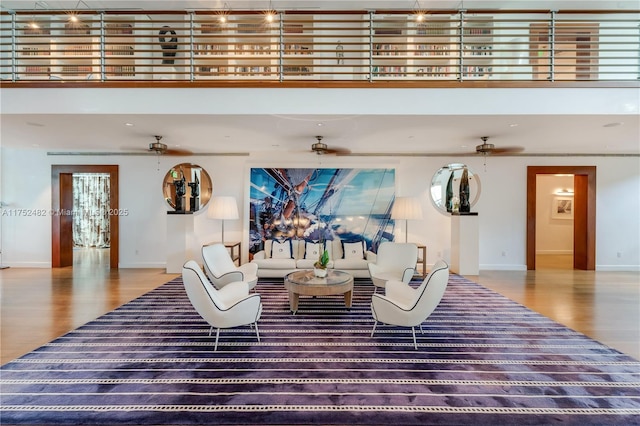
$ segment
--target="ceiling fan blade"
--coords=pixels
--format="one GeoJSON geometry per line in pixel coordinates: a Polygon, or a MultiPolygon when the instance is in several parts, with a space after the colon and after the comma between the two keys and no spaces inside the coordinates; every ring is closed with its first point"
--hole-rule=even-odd
{"type": "Polygon", "coordinates": [[[347,155],[351,154],[351,150],[344,148],[331,148],[326,150],[325,154],[341,156],[339,155],[347,155]]]}
{"type": "Polygon", "coordinates": [[[165,155],[174,156],[185,156],[194,155],[191,151],[183,149],[167,149],[161,154],[165,155]]]}
{"type": "Polygon", "coordinates": [[[494,148],[491,152],[492,155],[510,154],[517,153],[524,151],[524,147],[514,146],[508,146],[504,147],[494,148]]]}

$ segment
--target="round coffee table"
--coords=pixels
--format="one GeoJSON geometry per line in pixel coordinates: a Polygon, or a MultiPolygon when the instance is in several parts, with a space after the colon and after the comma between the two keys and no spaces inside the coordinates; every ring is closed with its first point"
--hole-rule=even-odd
{"type": "Polygon", "coordinates": [[[295,314],[298,308],[299,296],[304,295],[319,296],[344,294],[345,306],[351,309],[352,302],[353,282],[354,284],[353,276],[346,272],[334,270],[329,270],[326,277],[320,278],[315,276],[313,270],[302,270],[287,274],[284,279],[285,288],[289,291],[289,302],[291,311],[295,314]]]}

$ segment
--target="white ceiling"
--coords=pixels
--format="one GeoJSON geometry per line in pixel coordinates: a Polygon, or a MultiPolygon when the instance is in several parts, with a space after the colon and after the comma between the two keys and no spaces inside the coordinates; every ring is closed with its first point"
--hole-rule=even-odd
{"type": "MultiPolygon", "coordinates": [[[[350,149],[354,154],[416,154],[421,155],[472,154],[481,136],[488,136],[497,147],[516,146],[524,148],[524,154],[571,154],[640,155],[640,90],[636,89],[638,99],[632,102],[631,115],[622,107],[614,106],[604,113],[587,114],[558,114],[551,108],[532,112],[514,102],[514,111],[508,114],[489,111],[486,115],[448,110],[443,113],[395,114],[370,114],[358,115],[342,112],[338,115],[310,115],[303,108],[298,114],[274,115],[251,112],[192,114],[170,110],[165,113],[124,113],[126,108],[117,108],[108,114],[67,113],[53,109],[32,112],[28,106],[14,112],[3,100],[0,143],[4,146],[17,146],[58,152],[79,151],[128,153],[144,153],[149,143],[154,142],[154,135],[161,135],[168,147],[185,149],[196,153],[309,152],[316,135],[322,135],[327,146],[350,149]]],[[[638,1],[526,1],[510,2],[466,0],[462,1],[419,1],[421,7],[453,9],[460,8],[571,8],[638,8],[638,1]]],[[[192,9],[223,7],[224,1],[142,1],[136,2],[76,0],[70,1],[38,1],[38,8],[59,9],[83,7],[101,9],[113,9],[143,7],[147,9],[192,9]]],[[[319,7],[324,9],[387,8],[415,8],[416,1],[297,1],[272,1],[272,8],[319,7]]],[[[270,2],[229,0],[230,7],[255,8],[265,7],[270,2]]],[[[33,9],[34,1],[4,1],[2,8],[33,9]]],[[[556,101],[550,97],[549,106],[556,101]]],[[[352,109],[363,112],[366,108],[352,109]]]]}
{"type": "Polygon", "coordinates": [[[405,154],[431,155],[456,154],[473,154],[481,136],[491,136],[489,141],[498,147],[517,146],[524,148],[523,154],[631,154],[640,155],[640,120],[638,116],[622,115],[445,115],[356,115],[329,116],[325,115],[198,115],[152,114],[118,115],[17,114],[1,116],[2,144],[6,146],[16,146],[60,152],[73,151],[91,151],[117,153],[144,153],[149,143],[154,142],[154,135],[160,135],[170,148],[187,150],[197,153],[228,153],[281,152],[285,154],[309,152],[316,135],[322,135],[327,146],[350,149],[353,154],[405,154]]]}

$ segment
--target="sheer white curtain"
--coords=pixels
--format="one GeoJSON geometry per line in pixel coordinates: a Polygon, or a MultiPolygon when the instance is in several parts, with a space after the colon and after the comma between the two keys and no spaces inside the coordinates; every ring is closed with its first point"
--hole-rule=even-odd
{"type": "Polygon", "coordinates": [[[73,233],[73,242],[76,247],[94,247],[105,248],[110,247],[109,210],[110,206],[110,174],[91,174],[79,173],[73,175],[73,196],[74,200],[73,233]]]}

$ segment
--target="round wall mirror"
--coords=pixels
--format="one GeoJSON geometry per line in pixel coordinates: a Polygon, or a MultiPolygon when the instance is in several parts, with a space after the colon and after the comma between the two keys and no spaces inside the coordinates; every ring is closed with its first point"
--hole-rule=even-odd
{"type": "Polygon", "coordinates": [[[204,208],[211,198],[212,192],[212,183],[209,175],[203,168],[197,165],[189,163],[181,163],[171,168],[165,176],[163,183],[163,195],[165,200],[170,208],[176,211],[191,212],[196,212],[204,208]]]}
{"type": "Polygon", "coordinates": [[[447,215],[451,213],[452,209],[452,200],[454,196],[460,201],[460,185],[465,169],[467,170],[469,189],[469,201],[471,208],[475,205],[479,198],[481,188],[479,176],[471,171],[465,164],[457,163],[453,163],[440,168],[434,175],[431,182],[430,193],[430,197],[433,204],[440,212],[447,215]]]}

